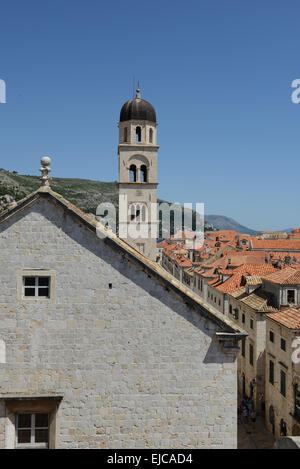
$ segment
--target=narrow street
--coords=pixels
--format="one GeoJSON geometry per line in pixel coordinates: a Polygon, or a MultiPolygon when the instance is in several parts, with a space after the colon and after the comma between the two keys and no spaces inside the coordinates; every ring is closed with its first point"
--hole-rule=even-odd
{"type": "Polygon", "coordinates": [[[263,417],[259,416],[258,415],[255,425],[254,429],[251,424],[239,423],[238,426],[238,449],[272,449],[275,441],[273,435],[266,429],[263,417]]]}

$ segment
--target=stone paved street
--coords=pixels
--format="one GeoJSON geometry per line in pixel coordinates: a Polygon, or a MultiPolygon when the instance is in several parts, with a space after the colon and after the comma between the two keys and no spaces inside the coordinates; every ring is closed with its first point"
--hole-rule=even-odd
{"type": "Polygon", "coordinates": [[[263,417],[259,416],[256,421],[255,428],[252,428],[251,424],[240,423],[238,426],[238,449],[272,449],[275,441],[273,435],[266,429],[263,417]]]}

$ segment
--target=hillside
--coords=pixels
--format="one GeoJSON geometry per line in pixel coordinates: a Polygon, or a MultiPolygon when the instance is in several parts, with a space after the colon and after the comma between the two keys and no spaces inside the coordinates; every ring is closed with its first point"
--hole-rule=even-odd
{"type": "MultiPolygon", "coordinates": [[[[118,203],[118,186],[116,182],[103,182],[83,179],[61,178],[51,178],[51,188],[84,211],[88,213],[95,213],[97,205],[102,202],[107,202],[118,203]]],[[[0,195],[7,194],[14,196],[15,200],[19,200],[39,188],[41,184],[39,176],[21,175],[1,169],[0,172],[0,195]]]]}
{"type": "Polygon", "coordinates": [[[254,235],[255,235],[259,232],[242,225],[233,219],[225,216],[217,215],[205,215],[205,218],[207,222],[211,224],[216,228],[220,230],[234,230],[239,233],[254,235]]]}
{"type": "MultiPolygon", "coordinates": [[[[60,194],[83,211],[87,213],[95,214],[97,208],[100,203],[108,202],[113,203],[118,210],[118,186],[117,182],[103,182],[84,179],[62,178],[51,178],[51,186],[52,190],[60,194]]],[[[41,184],[39,176],[24,175],[20,175],[15,172],[10,172],[0,168],[0,211],[6,209],[13,200],[17,201],[23,198],[39,188],[41,184]]],[[[183,229],[182,225],[177,223],[175,227],[171,230],[171,234],[183,229]]],[[[165,237],[168,233],[163,231],[158,234],[160,238],[165,237]]],[[[193,211],[193,220],[196,216],[196,212],[193,211]]],[[[174,218],[173,214],[171,214],[171,223],[174,218]]],[[[159,202],[165,202],[160,199],[159,202]]]]}
{"type": "MultiPolygon", "coordinates": [[[[99,204],[105,202],[111,202],[118,208],[118,186],[117,182],[104,182],[85,179],[63,178],[51,178],[51,188],[73,203],[86,213],[96,213],[96,209],[99,204]]],[[[18,201],[40,187],[40,180],[39,176],[21,175],[15,172],[10,172],[0,168],[0,211],[6,209],[13,200],[18,201]],[[5,195],[10,197],[2,197],[5,195]]],[[[211,228],[220,229],[227,229],[234,230],[240,233],[246,233],[254,235],[258,232],[240,224],[233,219],[225,216],[217,215],[205,215],[206,230],[211,228]]],[[[183,226],[176,226],[174,231],[180,231],[183,226]]],[[[160,233],[160,237],[164,237],[164,233],[160,233]]],[[[195,211],[193,215],[195,218],[195,211]]]]}

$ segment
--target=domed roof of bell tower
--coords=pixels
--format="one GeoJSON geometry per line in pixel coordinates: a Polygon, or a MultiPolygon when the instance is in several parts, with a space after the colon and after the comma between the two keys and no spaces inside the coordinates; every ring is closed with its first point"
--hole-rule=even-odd
{"type": "Polygon", "coordinates": [[[142,99],[141,99],[139,87],[136,91],[137,93],[135,98],[126,102],[121,108],[120,117],[120,122],[132,120],[143,120],[152,122],[156,124],[156,113],[154,107],[148,102],[142,99]]]}

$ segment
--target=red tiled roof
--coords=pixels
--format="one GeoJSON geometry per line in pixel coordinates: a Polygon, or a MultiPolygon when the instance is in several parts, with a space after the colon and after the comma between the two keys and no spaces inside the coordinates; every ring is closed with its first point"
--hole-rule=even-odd
{"type": "Polygon", "coordinates": [[[250,245],[252,249],[270,250],[276,251],[280,250],[289,251],[293,251],[295,250],[300,251],[300,239],[299,241],[288,239],[281,239],[273,240],[261,239],[253,238],[250,243],[250,245]]]}
{"type": "MultiPolygon", "coordinates": [[[[286,252],[282,251],[276,251],[272,252],[267,252],[266,254],[269,258],[276,259],[276,260],[280,259],[284,262],[286,257],[290,257],[293,261],[295,258],[297,262],[300,262],[300,254],[299,252],[295,252],[287,251],[286,252]]],[[[251,251],[254,252],[259,252],[257,251],[251,251]]]]}
{"type": "Polygon", "coordinates": [[[219,280],[219,279],[220,278],[216,277],[212,279],[207,282],[209,285],[214,286],[214,284],[216,284],[220,283],[219,280]]]}
{"type": "Polygon", "coordinates": [[[220,269],[218,272],[223,275],[232,275],[234,273],[234,269],[220,269]]]}
{"type": "Polygon", "coordinates": [[[160,242],[157,243],[157,247],[159,248],[168,247],[171,245],[169,240],[165,239],[167,240],[164,240],[160,242]]]}
{"type": "Polygon", "coordinates": [[[270,313],[266,314],[267,317],[290,329],[296,330],[300,330],[300,308],[290,307],[290,308],[282,310],[278,312],[274,313],[270,313]]]}
{"type": "Polygon", "coordinates": [[[218,237],[220,241],[229,240],[233,240],[239,236],[239,235],[240,234],[233,230],[218,230],[220,231],[212,232],[206,232],[206,236],[210,238],[211,239],[216,238],[218,237]]]}
{"type": "Polygon", "coordinates": [[[178,263],[177,264],[183,267],[185,267],[192,266],[192,262],[189,259],[181,257],[182,258],[177,258],[174,260],[178,263]]]}
{"type": "Polygon", "coordinates": [[[241,287],[241,284],[243,277],[251,276],[255,275],[256,276],[262,276],[275,271],[276,270],[274,266],[269,264],[245,264],[239,267],[238,267],[233,271],[233,275],[219,286],[217,288],[221,291],[227,292],[231,292],[241,287]]]}
{"type": "Polygon", "coordinates": [[[288,266],[282,270],[277,271],[268,275],[264,276],[264,279],[273,283],[291,285],[300,285],[300,271],[289,266],[288,266]]]}

